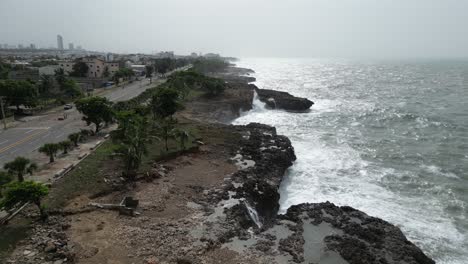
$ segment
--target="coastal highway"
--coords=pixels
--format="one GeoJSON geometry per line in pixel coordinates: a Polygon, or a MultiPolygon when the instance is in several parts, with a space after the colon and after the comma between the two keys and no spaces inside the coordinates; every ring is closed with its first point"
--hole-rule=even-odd
{"type": "MultiPolygon", "coordinates": [[[[4,164],[12,160],[19,155],[33,159],[38,155],[37,149],[46,143],[55,143],[66,139],[69,134],[76,132],[83,128],[86,128],[86,123],[81,120],[82,116],[74,107],[69,110],[64,110],[61,106],[45,113],[39,116],[26,117],[15,126],[6,130],[0,130],[0,167],[2,168],[4,164]],[[63,117],[65,112],[69,116],[64,120],[58,120],[59,117],[63,117]]],[[[153,83],[149,85],[149,80],[135,81],[130,84],[125,84],[124,88],[120,87],[116,87],[103,92],[101,95],[115,102],[127,100],[133,98],[149,88],[157,85],[163,81],[154,78],[153,83]]]]}

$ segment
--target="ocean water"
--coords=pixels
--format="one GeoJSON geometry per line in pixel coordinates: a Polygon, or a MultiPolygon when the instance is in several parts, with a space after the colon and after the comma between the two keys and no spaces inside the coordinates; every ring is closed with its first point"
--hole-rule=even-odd
{"type": "Polygon", "coordinates": [[[290,113],[280,110],[266,110],[261,102],[254,100],[254,110],[245,113],[233,123],[240,124],[259,122],[275,126],[280,134],[286,135],[291,139],[298,158],[294,165],[289,169],[281,187],[281,212],[285,211],[291,205],[306,202],[320,202],[329,201],[339,205],[348,205],[399,226],[408,238],[439,263],[446,264],[468,264],[468,61],[354,61],[299,59],[242,59],[237,65],[254,69],[257,87],[285,91],[295,95],[311,99],[315,104],[308,113],[290,113]]]}

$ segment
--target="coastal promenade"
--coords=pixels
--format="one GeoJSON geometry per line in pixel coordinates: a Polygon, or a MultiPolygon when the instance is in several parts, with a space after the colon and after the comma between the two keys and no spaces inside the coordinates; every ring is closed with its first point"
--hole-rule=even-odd
{"type": "MultiPolygon", "coordinates": [[[[58,107],[38,116],[27,117],[17,122],[14,126],[0,132],[0,167],[18,156],[22,156],[33,159],[39,154],[37,150],[41,146],[46,143],[53,143],[65,140],[69,134],[76,132],[86,127],[86,123],[82,119],[82,115],[77,111],[75,107],[69,110],[64,110],[63,107],[58,107]],[[65,113],[68,117],[63,120],[58,120],[63,117],[65,113]]],[[[163,79],[155,79],[151,84],[147,78],[142,80],[127,84],[123,87],[116,87],[102,93],[103,96],[114,102],[123,101],[133,98],[149,88],[157,85],[163,81],[163,79]]]]}

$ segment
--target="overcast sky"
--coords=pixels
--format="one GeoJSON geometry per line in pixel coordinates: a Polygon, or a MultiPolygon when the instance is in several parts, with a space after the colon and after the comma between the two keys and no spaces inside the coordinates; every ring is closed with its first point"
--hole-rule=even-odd
{"type": "Polygon", "coordinates": [[[71,42],[90,50],[121,52],[148,52],[172,50],[179,54],[187,54],[191,52],[213,52],[242,57],[262,56],[287,57],[291,56],[347,58],[352,57],[380,58],[449,57],[468,57],[468,0],[164,0],[0,0],[0,43],[19,44],[34,43],[39,46],[56,46],[56,34],[62,34],[66,46],[71,42]]]}

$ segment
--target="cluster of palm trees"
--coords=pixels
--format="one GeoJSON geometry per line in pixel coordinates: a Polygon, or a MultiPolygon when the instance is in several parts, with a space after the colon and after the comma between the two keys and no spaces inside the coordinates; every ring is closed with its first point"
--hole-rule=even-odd
{"type": "MultiPolygon", "coordinates": [[[[28,174],[32,175],[34,171],[38,170],[38,165],[34,162],[27,158],[19,156],[21,157],[17,157],[12,161],[7,163],[3,166],[4,171],[0,171],[0,188],[4,185],[13,180],[15,177],[18,182],[24,182],[24,176],[28,174]]],[[[70,149],[75,146],[76,147],[80,141],[90,135],[90,131],[86,130],[82,130],[79,132],[73,133],[68,136],[68,140],[65,140],[58,143],[47,143],[38,149],[40,152],[46,154],[49,158],[50,163],[54,162],[57,154],[59,150],[62,150],[64,154],[67,154],[70,149]]]]}
{"type": "Polygon", "coordinates": [[[48,162],[53,163],[58,152],[61,150],[63,151],[63,154],[67,154],[69,150],[70,150],[74,147],[77,147],[79,142],[89,136],[92,132],[88,130],[82,130],[79,132],[73,133],[69,135],[68,136],[68,140],[66,140],[56,143],[47,143],[42,146],[38,149],[39,152],[44,154],[48,156],[50,161],[48,162]]]}

